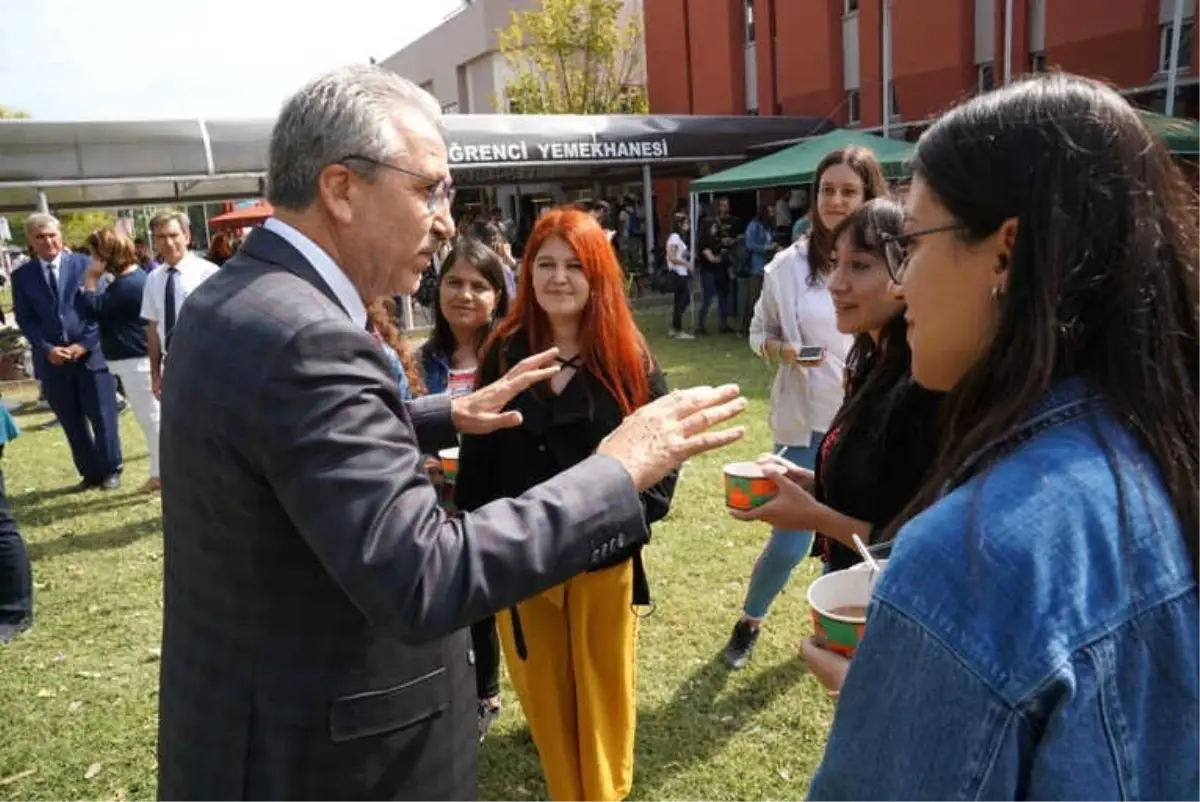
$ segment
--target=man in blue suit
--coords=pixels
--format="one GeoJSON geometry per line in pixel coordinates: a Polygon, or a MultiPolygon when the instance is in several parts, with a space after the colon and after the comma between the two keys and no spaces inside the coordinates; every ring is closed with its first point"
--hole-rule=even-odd
{"type": "Polygon", "coordinates": [[[18,326],[30,344],[36,372],[43,386],[45,397],[67,436],[76,468],[82,478],[77,490],[119,488],[122,467],[115,382],[101,351],[97,323],[84,323],[75,312],[73,298],[78,292],[89,262],[88,257],[64,252],[60,223],[54,216],[38,213],[26,218],[26,234],[35,257],[24,269],[12,273],[13,308],[18,326]]]}

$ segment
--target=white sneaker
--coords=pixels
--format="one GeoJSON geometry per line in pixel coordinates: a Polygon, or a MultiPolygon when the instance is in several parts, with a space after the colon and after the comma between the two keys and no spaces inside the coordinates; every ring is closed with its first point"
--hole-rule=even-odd
{"type": "Polygon", "coordinates": [[[674,335],[674,336],[681,340],[694,340],[695,336],[689,333],[681,331],[674,335]]]}
{"type": "Polygon", "coordinates": [[[678,337],[680,333],[673,329],[669,329],[668,332],[668,336],[672,338],[676,338],[678,337]]]}

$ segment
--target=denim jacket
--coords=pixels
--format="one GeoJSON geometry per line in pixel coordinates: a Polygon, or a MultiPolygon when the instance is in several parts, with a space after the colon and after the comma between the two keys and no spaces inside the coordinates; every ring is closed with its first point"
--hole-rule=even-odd
{"type": "Polygon", "coordinates": [[[427,393],[431,395],[441,394],[447,391],[451,366],[449,356],[440,352],[428,352],[422,349],[421,356],[423,375],[427,393]]]}
{"type": "Polygon", "coordinates": [[[1200,749],[1197,586],[1171,502],[1152,461],[1079,380],[1059,384],[1014,435],[999,460],[945,493],[941,499],[902,528],[869,608],[866,631],[845,681],[826,751],[808,791],[812,799],[1196,799],[1200,793],[1200,749]]]}

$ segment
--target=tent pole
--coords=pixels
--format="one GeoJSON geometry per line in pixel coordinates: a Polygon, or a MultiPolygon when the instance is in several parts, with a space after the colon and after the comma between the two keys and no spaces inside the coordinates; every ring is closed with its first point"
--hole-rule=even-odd
{"type": "Polygon", "coordinates": [[[49,214],[49,206],[47,197],[44,191],[38,189],[37,206],[39,212],[45,214],[49,214]]]}
{"type": "Polygon", "coordinates": [[[1183,17],[1183,0],[1175,0],[1172,33],[1168,59],[1168,76],[1164,112],[1166,116],[1170,117],[1174,116],[1177,73],[1177,63],[1181,40],[1181,29],[1183,17]]]}
{"type": "Polygon", "coordinates": [[[650,164],[646,163],[642,165],[643,207],[645,211],[645,263],[644,268],[649,276],[653,271],[653,256],[656,233],[654,229],[655,215],[653,205],[653,196],[652,173],[650,164]]]}
{"type": "Polygon", "coordinates": [[[696,249],[698,221],[698,196],[693,192],[689,192],[689,204],[690,234],[689,251],[693,267],[692,273],[689,277],[689,305],[693,333],[696,329],[697,317],[697,301],[695,293],[695,280],[698,275],[698,269],[699,261],[696,255],[696,249]]]}
{"type": "Polygon", "coordinates": [[[205,231],[205,239],[206,245],[211,246],[211,228],[209,222],[209,217],[207,209],[207,202],[201,204],[205,231]]]}

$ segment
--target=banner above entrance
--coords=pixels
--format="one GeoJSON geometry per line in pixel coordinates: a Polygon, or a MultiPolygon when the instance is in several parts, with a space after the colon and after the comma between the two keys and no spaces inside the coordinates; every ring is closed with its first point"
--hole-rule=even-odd
{"type": "MultiPolygon", "coordinates": [[[[120,122],[50,122],[23,120],[0,120],[0,211],[28,211],[36,206],[39,190],[45,193],[52,208],[74,208],[198,202],[262,196],[271,120],[175,120],[120,122]]],[[[610,177],[651,164],[659,175],[696,175],[700,163],[725,166],[745,159],[748,148],[770,142],[813,135],[830,127],[826,119],[803,117],[500,115],[447,115],[446,120],[449,164],[459,185],[497,184],[610,177]]]]}

